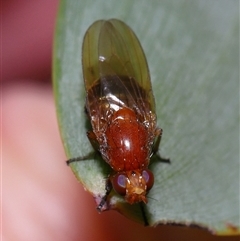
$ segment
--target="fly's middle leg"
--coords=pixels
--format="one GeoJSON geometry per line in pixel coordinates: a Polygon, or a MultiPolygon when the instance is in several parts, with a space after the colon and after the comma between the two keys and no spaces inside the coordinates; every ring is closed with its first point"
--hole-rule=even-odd
{"type": "Polygon", "coordinates": [[[152,150],[152,155],[155,155],[157,157],[158,161],[165,163],[166,163],[170,164],[171,162],[169,158],[165,158],[161,157],[158,151],[159,151],[159,148],[160,144],[163,131],[161,128],[157,128],[155,131],[155,140],[152,150]]]}
{"type": "Polygon", "coordinates": [[[95,152],[92,152],[87,155],[82,157],[80,157],[72,158],[66,161],[67,165],[69,165],[71,163],[80,161],[93,159],[96,154],[95,152]]]}
{"type": "MultiPolygon", "coordinates": [[[[95,151],[90,153],[85,156],[81,157],[72,158],[66,161],[67,165],[71,164],[70,163],[86,160],[93,159],[96,154],[96,152],[95,151]]],[[[98,151],[98,146],[99,148],[98,140],[97,142],[96,136],[93,131],[88,131],[87,134],[87,136],[93,148],[97,151],[98,151]]]]}

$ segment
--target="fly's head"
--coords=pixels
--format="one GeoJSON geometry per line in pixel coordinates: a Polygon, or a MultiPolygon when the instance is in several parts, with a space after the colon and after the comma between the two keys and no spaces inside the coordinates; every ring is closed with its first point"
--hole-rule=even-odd
{"type": "Polygon", "coordinates": [[[153,174],[150,170],[146,169],[142,170],[139,170],[120,172],[114,175],[111,179],[112,184],[115,191],[119,194],[123,196],[124,196],[126,201],[131,204],[141,202],[147,203],[147,200],[146,195],[148,192],[152,187],[154,182],[154,178],[153,174]]]}

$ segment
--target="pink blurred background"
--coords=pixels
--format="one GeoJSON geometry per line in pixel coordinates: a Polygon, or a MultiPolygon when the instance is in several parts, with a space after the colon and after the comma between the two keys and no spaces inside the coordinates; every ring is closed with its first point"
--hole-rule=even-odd
{"type": "Polygon", "coordinates": [[[3,48],[2,57],[3,61],[2,70],[2,77],[3,81],[12,81],[15,79],[21,80],[25,79],[29,80],[34,79],[43,81],[50,80],[51,72],[51,60],[52,42],[56,15],[58,2],[57,0],[53,0],[49,1],[45,0],[39,1],[25,1],[10,0],[6,1],[2,1],[2,44],[3,48]]]}
{"type": "Polygon", "coordinates": [[[51,84],[51,63],[53,35],[58,4],[57,0],[41,0],[29,1],[6,0],[1,2],[2,6],[2,88],[2,151],[3,160],[2,169],[2,197],[3,201],[2,208],[2,217],[3,223],[1,233],[4,240],[59,240],[129,240],[134,241],[149,240],[239,240],[239,237],[216,237],[205,231],[194,228],[166,226],[155,228],[146,228],[127,219],[114,211],[106,212],[100,215],[96,211],[93,199],[76,180],[70,169],[65,165],[65,156],[58,129],[51,84]]]}

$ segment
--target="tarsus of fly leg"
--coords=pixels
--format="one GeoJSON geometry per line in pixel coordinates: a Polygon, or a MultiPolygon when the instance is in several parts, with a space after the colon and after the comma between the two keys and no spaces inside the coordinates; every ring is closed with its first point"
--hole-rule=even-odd
{"type": "Polygon", "coordinates": [[[67,165],[69,165],[71,163],[85,160],[89,160],[93,158],[96,153],[94,152],[89,153],[88,155],[81,157],[72,158],[66,161],[67,165]]]}

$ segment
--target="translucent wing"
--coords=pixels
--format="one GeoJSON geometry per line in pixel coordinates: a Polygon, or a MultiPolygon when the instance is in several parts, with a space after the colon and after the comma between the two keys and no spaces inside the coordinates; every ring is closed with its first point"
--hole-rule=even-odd
{"type": "Polygon", "coordinates": [[[90,114],[94,120],[98,118],[106,119],[108,113],[118,110],[119,108],[126,107],[133,109],[143,118],[143,121],[150,121],[155,111],[155,105],[153,96],[148,68],[145,56],[141,46],[136,36],[130,28],[120,20],[112,19],[107,21],[101,20],[94,23],[88,30],[85,36],[83,46],[83,70],[86,89],[88,93],[87,102],[87,107],[90,114]]]}
{"type": "Polygon", "coordinates": [[[115,74],[119,76],[126,75],[133,77],[138,83],[145,91],[151,92],[151,86],[149,72],[147,62],[142,48],[136,36],[132,30],[123,22],[119,20],[115,19],[111,19],[103,24],[100,34],[99,41],[99,45],[100,69],[102,76],[107,75],[111,72],[111,74],[115,74]]]}
{"type": "Polygon", "coordinates": [[[102,27],[105,22],[104,20],[100,20],[95,22],[89,27],[84,37],[82,49],[82,56],[83,74],[85,83],[85,87],[87,91],[93,86],[94,82],[98,81],[100,79],[99,60],[98,46],[100,33],[102,27]]]}

